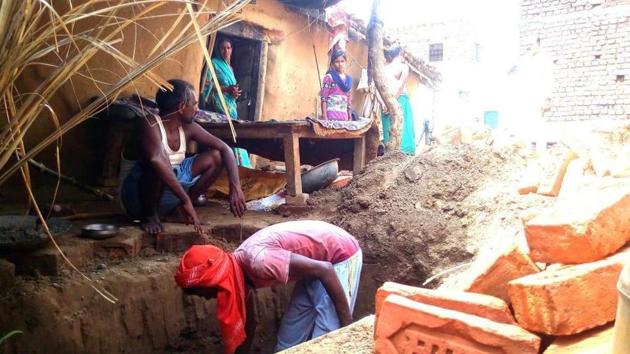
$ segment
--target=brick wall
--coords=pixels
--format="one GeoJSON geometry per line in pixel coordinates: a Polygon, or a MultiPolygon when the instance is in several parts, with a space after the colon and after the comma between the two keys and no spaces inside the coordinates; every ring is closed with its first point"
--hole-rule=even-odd
{"type": "MultiPolygon", "coordinates": [[[[392,37],[397,38],[412,53],[436,69],[441,74],[441,81],[432,96],[422,97],[418,104],[426,109],[421,115],[413,111],[418,125],[425,119],[430,119],[435,132],[456,125],[466,124],[482,114],[479,105],[479,100],[474,97],[476,85],[479,81],[475,79],[474,73],[478,73],[480,64],[478,60],[479,42],[477,27],[472,23],[462,20],[446,20],[442,21],[391,28],[387,30],[392,37]],[[442,43],[443,47],[443,56],[441,61],[429,61],[430,44],[442,43]]],[[[423,128],[417,126],[418,132],[423,128]]]]}
{"type": "Polygon", "coordinates": [[[443,62],[473,63],[476,62],[475,32],[474,28],[471,24],[461,21],[448,21],[422,24],[401,27],[397,27],[387,30],[392,36],[399,39],[410,51],[429,64],[439,69],[443,62]],[[443,60],[431,62],[429,59],[429,45],[436,43],[443,43],[443,60]]]}
{"type": "Polygon", "coordinates": [[[550,99],[550,110],[545,113],[545,118],[551,121],[567,121],[601,119],[630,119],[630,0],[552,0],[548,1],[534,0],[521,0],[521,53],[525,54],[537,37],[541,39],[541,50],[549,54],[553,63],[553,86],[550,99]]]}

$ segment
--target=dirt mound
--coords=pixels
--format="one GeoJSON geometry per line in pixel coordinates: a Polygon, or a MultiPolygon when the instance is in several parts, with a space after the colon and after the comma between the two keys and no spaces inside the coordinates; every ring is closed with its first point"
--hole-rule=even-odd
{"type": "MultiPolygon", "coordinates": [[[[365,264],[372,269],[374,287],[386,280],[418,285],[431,275],[450,267],[469,261],[477,252],[478,245],[498,233],[505,242],[513,238],[514,231],[520,227],[519,213],[526,209],[544,203],[543,198],[518,196],[515,192],[515,186],[526,164],[526,160],[518,155],[510,152],[498,153],[488,149],[465,145],[453,146],[437,146],[412,158],[398,153],[389,154],[371,162],[363,173],[357,176],[349,186],[341,191],[328,191],[315,194],[310,202],[319,207],[318,217],[325,219],[345,229],[359,239],[364,252],[365,264]]],[[[370,294],[363,295],[370,297],[374,295],[372,289],[366,289],[370,294]]]]}

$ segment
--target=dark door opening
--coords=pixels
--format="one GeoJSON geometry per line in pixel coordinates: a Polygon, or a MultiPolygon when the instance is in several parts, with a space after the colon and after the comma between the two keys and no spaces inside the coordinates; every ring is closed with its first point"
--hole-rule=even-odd
{"type": "MultiPolygon", "coordinates": [[[[255,121],[257,98],[259,80],[261,51],[262,49],[262,42],[258,40],[245,38],[221,32],[219,32],[217,38],[214,49],[212,51],[213,56],[218,55],[219,51],[218,46],[221,38],[227,38],[231,40],[233,48],[231,60],[231,65],[238,83],[243,94],[237,99],[237,111],[239,120],[255,121]]],[[[207,64],[204,64],[201,79],[201,88],[205,83],[207,64]]],[[[201,105],[203,109],[215,111],[215,108],[201,105]]]]}

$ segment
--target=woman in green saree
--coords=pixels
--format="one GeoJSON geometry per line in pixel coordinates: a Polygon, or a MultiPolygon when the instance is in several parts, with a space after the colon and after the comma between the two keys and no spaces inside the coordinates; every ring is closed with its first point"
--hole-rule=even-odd
{"type": "MultiPolygon", "coordinates": [[[[403,153],[410,155],[414,155],[416,151],[416,147],[414,121],[414,117],[409,97],[407,91],[406,83],[409,73],[409,67],[404,61],[402,55],[402,48],[398,45],[394,45],[393,47],[386,50],[385,55],[386,62],[385,69],[385,73],[390,89],[396,98],[403,114],[402,121],[402,129],[400,149],[403,153]]],[[[383,113],[381,119],[383,130],[383,141],[386,145],[390,139],[391,118],[387,113],[383,113]]]]}
{"type": "MultiPolygon", "coordinates": [[[[230,64],[232,52],[232,44],[229,39],[224,38],[220,40],[218,50],[218,56],[213,57],[211,61],[217,77],[218,82],[221,87],[221,89],[228,112],[226,113],[220,101],[218,90],[215,89],[210,70],[206,70],[206,78],[204,87],[201,92],[201,96],[205,104],[217,112],[225,114],[233,120],[238,120],[237,105],[236,100],[241,96],[241,91],[235,77],[234,72],[230,64]]],[[[251,163],[248,152],[244,149],[238,148],[233,148],[234,152],[236,156],[238,164],[245,167],[251,167],[251,163]]]]}

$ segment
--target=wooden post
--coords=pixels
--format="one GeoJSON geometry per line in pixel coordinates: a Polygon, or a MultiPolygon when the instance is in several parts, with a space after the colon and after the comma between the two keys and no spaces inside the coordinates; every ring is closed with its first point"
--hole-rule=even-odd
{"type": "Polygon", "coordinates": [[[353,162],[353,175],[355,176],[362,171],[365,165],[365,152],[366,140],[364,136],[360,137],[361,138],[354,139],[353,162]]]}
{"type": "Polygon", "coordinates": [[[286,170],[287,188],[287,193],[286,200],[288,205],[305,205],[309,195],[302,193],[302,187],[300,166],[301,167],[299,151],[299,138],[297,134],[291,132],[283,137],[284,151],[284,157],[286,170]]]}
{"type": "Polygon", "coordinates": [[[264,89],[265,85],[267,64],[268,56],[268,45],[266,41],[262,41],[261,48],[261,56],[259,62],[259,66],[258,85],[256,93],[256,103],[254,117],[254,121],[261,121],[262,119],[263,104],[264,98],[264,89]]]}
{"type": "Polygon", "coordinates": [[[383,33],[383,23],[380,17],[381,0],[373,0],[371,16],[367,31],[368,49],[368,70],[374,81],[375,85],[383,100],[388,112],[391,121],[390,134],[390,139],[387,147],[389,151],[400,150],[400,146],[402,121],[402,112],[400,107],[394,94],[387,85],[387,81],[384,75],[383,33]]]}

